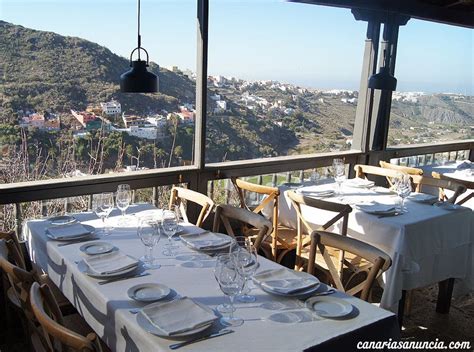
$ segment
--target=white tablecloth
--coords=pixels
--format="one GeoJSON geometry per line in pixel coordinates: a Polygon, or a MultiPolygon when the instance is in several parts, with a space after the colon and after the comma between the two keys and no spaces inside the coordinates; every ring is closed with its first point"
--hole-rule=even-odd
{"type": "MultiPolygon", "coordinates": [[[[47,221],[35,220],[26,223],[25,230],[32,260],[46,272],[94,329],[114,351],[166,351],[172,341],[149,334],[139,327],[136,321],[136,316],[128,311],[132,308],[145,306],[128,298],[127,289],[136,284],[150,282],[163,283],[178,293],[192,298],[211,307],[227,301],[217,284],[213,276],[214,259],[188,262],[161,255],[162,246],[167,240],[162,238],[155,252],[162,267],[156,270],[148,270],[151,275],[98,286],[98,281],[79,272],[76,261],[81,261],[80,244],[57,247],[59,242],[48,240],[44,232],[48,225],[47,221]]],[[[245,319],[243,326],[234,328],[234,333],[183,347],[182,351],[297,351],[306,349],[347,333],[356,331],[362,327],[394,318],[393,314],[356,298],[340,293],[335,294],[354,305],[358,314],[350,319],[336,320],[317,318],[312,317],[308,309],[296,309],[297,313],[303,317],[303,322],[288,324],[271,321],[270,317],[275,313],[285,314],[289,310],[279,311],[266,310],[259,306],[264,302],[277,301],[294,305],[296,300],[281,299],[267,294],[257,288],[251,292],[257,296],[257,302],[250,304],[237,303],[237,310],[235,314],[245,319]]],[[[136,235],[136,227],[116,228],[110,236],[104,238],[126,253],[136,257],[143,255],[144,248],[136,235]]],[[[100,223],[92,213],[76,215],[84,223],[98,226],[100,223]]],[[[279,267],[274,263],[263,258],[260,261],[260,270],[279,267]]],[[[180,254],[194,253],[180,242],[176,242],[180,254]]],[[[134,206],[127,212],[136,212],[147,207],[134,206]]]]}
{"type": "MultiPolygon", "coordinates": [[[[385,287],[380,306],[396,312],[402,291],[421,287],[453,277],[462,279],[462,285],[470,290],[474,289],[474,213],[468,208],[450,211],[426,204],[405,201],[409,212],[400,216],[379,218],[357,209],[354,205],[374,201],[389,204],[397,204],[398,196],[377,193],[368,189],[344,187],[342,201],[337,197],[325,198],[325,200],[350,204],[353,208],[348,220],[348,234],[385,251],[392,259],[392,266],[384,275],[385,287]]],[[[289,189],[281,186],[279,221],[285,225],[296,228],[296,213],[284,191],[289,189]]],[[[305,218],[315,229],[336,214],[303,206],[302,213],[305,218]]],[[[318,186],[319,189],[335,189],[334,183],[318,186]]],[[[332,229],[336,232],[340,231],[340,222],[332,229]]]]}
{"type": "MultiPolygon", "coordinates": [[[[420,167],[424,171],[424,175],[431,177],[432,172],[434,171],[447,176],[455,179],[467,181],[474,182],[474,175],[470,169],[462,169],[460,170],[456,168],[464,161],[458,161],[440,165],[427,165],[420,167]]],[[[462,205],[468,207],[474,211],[474,198],[472,198],[462,205]]],[[[430,187],[425,187],[423,191],[427,193],[438,194],[438,190],[434,188],[430,187]]],[[[467,192],[461,195],[458,199],[463,199],[466,195],[473,191],[468,189],[467,192]]],[[[446,192],[447,196],[450,196],[454,193],[448,190],[446,192]]],[[[474,163],[472,163],[472,168],[474,168],[474,163]]]]}

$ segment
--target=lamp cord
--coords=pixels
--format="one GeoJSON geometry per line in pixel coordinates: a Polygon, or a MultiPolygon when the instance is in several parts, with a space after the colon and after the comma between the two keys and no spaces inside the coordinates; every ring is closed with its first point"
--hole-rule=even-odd
{"type": "MultiPolygon", "coordinates": [[[[140,27],[140,0],[138,0],[138,12],[137,10],[138,16],[138,22],[137,20],[138,26],[138,47],[140,50],[141,46],[141,42],[140,27]]],[[[140,51],[139,49],[138,52],[138,60],[140,60],[140,51]]]]}

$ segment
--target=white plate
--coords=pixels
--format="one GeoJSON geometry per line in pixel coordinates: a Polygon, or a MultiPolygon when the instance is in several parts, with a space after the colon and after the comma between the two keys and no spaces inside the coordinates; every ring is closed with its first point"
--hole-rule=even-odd
{"type": "Polygon", "coordinates": [[[432,204],[438,201],[438,196],[434,195],[427,194],[421,193],[412,193],[411,195],[407,197],[407,199],[413,201],[421,203],[425,203],[432,204]]]}
{"type": "Polygon", "coordinates": [[[70,224],[77,222],[77,220],[75,217],[67,215],[62,215],[64,216],[55,216],[48,219],[52,225],[58,226],[70,224]]]}
{"type": "MultiPolygon", "coordinates": [[[[170,336],[156,326],[151,323],[145,316],[141,310],[137,315],[137,322],[140,327],[151,334],[170,339],[182,337],[191,335],[196,334],[205,330],[212,326],[214,322],[210,322],[209,324],[194,329],[179,333],[170,336]]],[[[203,308],[207,310],[212,311],[210,308],[195,302],[195,303],[200,305],[203,308]]]]}
{"type": "Polygon", "coordinates": [[[375,186],[371,188],[371,190],[379,194],[396,194],[396,192],[384,187],[379,186],[375,186]]]}
{"type": "Polygon", "coordinates": [[[335,195],[335,191],[333,190],[325,190],[327,191],[315,192],[303,192],[305,191],[300,192],[300,194],[306,197],[319,198],[327,198],[332,197],[335,195]]]}
{"type": "Polygon", "coordinates": [[[159,300],[166,297],[170,294],[171,290],[166,286],[162,284],[148,283],[143,284],[139,284],[132,287],[127,291],[128,296],[132,299],[142,302],[150,302],[159,300]]]}
{"type": "Polygon", "coordinates": [[[93,242],[87,243],[83,245],[79,248],[80,250],[81,251],[89,255],[94,255],[107,253],[112,251],[115,247],[111,244],[107,242],[103,242],[97,241],[98,242],[93,242]]]}
{"type": "Polygon", "coordinates": [[[78,262],[78,267],[79,271],[91,277],[101,279],[113,278],[123,276],[134,271],[139,267],[138,265],[134,267],[128,268],[122,271],[116,272],[112,274],[98,274],[90,270],[89,266],[83,261],[78,262]]]}
{"type": "Polygon", "coordinates": [[[48,231],[46,231],[46,236],[50,239],[57,241],[65,242],[70,241],[74,241],[91,237],[95,235],[95,227],[94,227],[90,225],[83,224],[82,226],[88,231],[90,231],[86,234],[85,234],[78,236],[70,237],[56,238],[48,233],[48,231]]]}
{"type": "Polygon", "coordinates": [[[330,318],[338,318],[343,317],[351,313],[353,309],[353,306],[345,300],[339,298],[328,296],[320,296],[318,297],[312,297],[305,301],[306,307],[317,315],[321,317],[330,318]]]}

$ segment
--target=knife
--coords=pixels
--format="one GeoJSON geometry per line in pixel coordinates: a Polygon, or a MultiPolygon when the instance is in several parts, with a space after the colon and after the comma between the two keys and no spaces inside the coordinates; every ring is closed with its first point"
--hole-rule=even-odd
{"type": "Polygon", "coordinates": [[[128,279],[133,278],[141,277],[146,276],[151,274],[149,273],[146,272],[142,273],[130,276],[121,277],[117,278],[113,278],[98,282],[99,285],[102,285],[114,282],[128,279]]]}
{"type": "Polygon", "coordinates": [[[169,345],[170,349],[174,350],[179,348],[196,342],[205,340],[224,335],[229,334],[234,332],[234,330],[224,329],[223,330],[203,336],[199,337],[186,341],[174,344],[169,345]]]}

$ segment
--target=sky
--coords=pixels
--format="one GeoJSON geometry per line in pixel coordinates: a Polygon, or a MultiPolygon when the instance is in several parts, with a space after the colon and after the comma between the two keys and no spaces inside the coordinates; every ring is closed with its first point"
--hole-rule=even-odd
{"type": "MultiPolygon", "coordinates": [[[[253,80],[276,80],[321,89],[358,89],[359,85],[366,30],[366,22],[354,20],[351,10],[286,2],[281,0],[210,0],[209,37],[209,74],[230,76],[253,80]]],[[[470,29],[412,19],[400,29],[397,61],[395,73],[399,91],[450,92],[474,95],[474,32],[470,29]]],[[[77,36],[105,46],[118,55],[128,57],[132,49],[136,47],[136,0],[0,0],[0,19],[34,29],[52,31],[62,35],[77,36]]],[[[151,60],[165,67],[175,65],[182,69],[196,70],[196,0],[141,0],[142,14],[141,24],[142,46],[148,50],[151,60]]]]}

